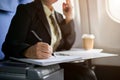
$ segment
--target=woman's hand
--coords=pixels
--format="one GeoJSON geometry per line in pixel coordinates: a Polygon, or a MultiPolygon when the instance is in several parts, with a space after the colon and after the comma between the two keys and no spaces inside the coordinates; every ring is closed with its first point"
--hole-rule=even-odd
{"type": "Polygon", "coordinates": [[[63,12],[66,18],[66,23],[67,23],[73,19],[72,8],[71,1],[70,0],[66,0],[66,3],[63,3],[63,12]]]}
{"type": "Polygon", "coordinates": [[[25,53],[25,57],[35,59],[46,59],[52,56],[53,51],[52,47],[48,44],[43,42],[39,42],[34,45],[28,48],[25,53]]]}

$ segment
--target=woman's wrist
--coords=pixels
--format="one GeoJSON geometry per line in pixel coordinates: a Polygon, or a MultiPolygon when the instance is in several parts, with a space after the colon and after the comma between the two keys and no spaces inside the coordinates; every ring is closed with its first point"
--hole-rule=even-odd
{"type": "Polygon", "coordinates": [[[67,22],[65,23],[69,23],[72,19],[73,21],[73,17],[66,17],[65,21],[67,22]]]}

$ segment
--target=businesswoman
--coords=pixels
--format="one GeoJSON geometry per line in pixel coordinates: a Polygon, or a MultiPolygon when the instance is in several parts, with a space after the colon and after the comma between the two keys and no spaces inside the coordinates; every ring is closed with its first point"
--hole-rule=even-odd
{"type": "MultiPolygon", "coordinates": [[[[66,3],[63,3],[63,12],[65,16],[65,20],[63,17],[60,13],[56,12],[52,6],[52,4],[56,2],[58,0],[35,0],[34,2],[24,5],[22,5],[18,6],[16,13],[12,20],[9,30],[6,36],[5,42],[3,43],[2,50],[5,53],[6,59],[10,57],[10,56],[20,58],[27,58],[44,59],[48,58],[52,55],[53,51],[68,50],[71,48],[75,40],[74,21],[73,23],[72,14],[72,9],[70,0],[66,0],[66,3]],[[51,16],[52,14],[52,18],[51,16]]],[[[82,78],[83,76],[84,80],[95,80],[95,77],[91,70],[90,70],[87,68],[80,65],[72,64],[62,64],[61,67],[63,67],[65,70],[65,80],[68,80],[68,76],[69,78],[70,76],[66,74],[67,68],[64,67],[73,66],[73,70],[70,69],[71,72],[74,72],[69,74],[71,75],[71,74],[75,74],[77,75],[72,75],[70,79],[69,80],[83,80],[82,78]],[[74,70],[74,68],[78,67],[80,69],[76,71],[80,73],[76,73],[74,70]]]]}

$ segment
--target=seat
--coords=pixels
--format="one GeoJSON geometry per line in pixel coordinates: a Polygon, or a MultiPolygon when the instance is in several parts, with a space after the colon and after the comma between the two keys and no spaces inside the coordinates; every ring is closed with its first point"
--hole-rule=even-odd
{"type": "Polygon", "coordinates": [[[0,80],[62,80],[64,79],[63,74],[64,76],[63,72],[63,69],[60,68],[58,64],[47,66],[43,66],[45,67],[30,64],[19,62],[12,61],[8,60],[9,61],[4,61],[0,63],[0,80]]]}
{"type": "Polygon", "coordinates": [[[7,32],[12,18],[14,15],[16,11],[16,7],[20,4],[25,4],[34,0],[3,0],[1,1],[0,2],[0,59],[1,61],[4,57],[4,55],[1,50],[2,46],[2,42],[3,43],[7,32]]]}
{"type": "Polygon", "coordinates": [[[11,20],[13,17],[16,11],[16,7],[20,4],[24,4],[32,1],[34,0],[3,0],[1,1],[0,2],[0,60],[3,60],[3,61],[0,62],[0,80],[63,80],[63,69],[61,69],[57,63],[56,65],[44,66],[44,67],[31,64],[25,63],[14,61],[9,60],[5,61],[3,59],[4,57],[4,55],[1,50],[2,46],[2,44],[4,41],[6,35],[9,28],[9,27],[11,20]]]}

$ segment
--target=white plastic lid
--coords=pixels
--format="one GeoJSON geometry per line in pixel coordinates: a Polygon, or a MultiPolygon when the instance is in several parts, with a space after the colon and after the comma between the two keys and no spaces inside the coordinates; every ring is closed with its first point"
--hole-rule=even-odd
{"type": "Polygon", "coordinates": [[[82,38],[90,38],[94,39],[96,37],[92,34],[83,34],[82,38]]]}

